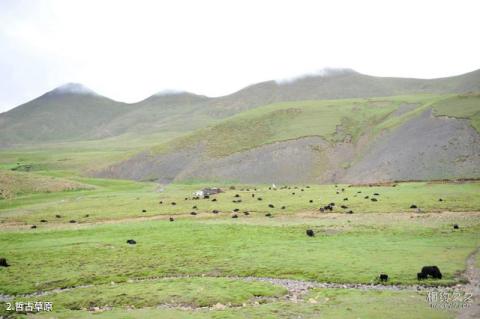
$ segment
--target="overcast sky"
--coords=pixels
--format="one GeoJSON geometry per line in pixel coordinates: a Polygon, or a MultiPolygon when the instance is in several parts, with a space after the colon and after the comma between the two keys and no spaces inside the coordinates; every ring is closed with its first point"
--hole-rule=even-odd
{"type": "Polygon", "coordinates": [[[140,100],[156,92],[168,89],[183,90],[210,96],[226,95],[255,82],[273,79],[282,79],[316,71],[325,67],[347,67],[370,75],[430,78],[461,74],[480,68],[480,18],[480,1],[417,1],[356,1],[280,1],[250,1],[246,0],[232,1],[134,1],[0,0],[0,112],[30,100],[66,82],[80,82],[99,93],[120,101],[132,102],[140,100]]]}

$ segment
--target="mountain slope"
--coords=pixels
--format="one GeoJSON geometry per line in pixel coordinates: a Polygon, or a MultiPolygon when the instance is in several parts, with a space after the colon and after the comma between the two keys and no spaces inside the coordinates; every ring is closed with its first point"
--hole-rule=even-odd
{"type": "Polygon", "coordinates": [[[330,70],[322,75],[304,77],[282,82],[269,81],[252,85],[230,95],[214,98],[210,98],[185,92],[158,94],[140,102],[131,104],[117,102],[97,94],[78,84],[69,84],[56,89],[36,99],[0,115],[0,147],[15,144],[43,143],[55,141],[66,141],[104,138],[125,135],[139,136],[155,133],[167,133],[172,136],[177,136],[215,123],[223,119],[253,108],[273,103],[294,101],[375,97],[422,93],[455,93],[480,92],[480,70],[458,76],[432,80],[397,78],[386,78],[364,75],[348,69],[330,70]]]}
{"type": "Polygon", "coordinates": [[[229,180],[243,182],[341,182],[357,183],[395,180],[461,178],[480,177],[480,136],[474,125],[474,120],[480,113],[480,95],[457,96],[415,95],[386,98],[344,100],[302,101],[278,103],[250,110],[155,148],[150,152],[145,152],[100,172],[99,176],[168,182],[194,179],[209,180],[229,180]],[[465,104],[469,105],[469,110],[465,111],[465,104]]]}
{"type": "Polygon", "coordinates": [[[43,95],[6,113],[0,114],[0,145],[28,142],[39,143],[47,141],[82,139],[91,137],[94,129],[109,121],[116,116],[125,112],[128,106],[126,104],[117,102],[96,94],[88,89],[78,84],[67,84],[43,95]]]}

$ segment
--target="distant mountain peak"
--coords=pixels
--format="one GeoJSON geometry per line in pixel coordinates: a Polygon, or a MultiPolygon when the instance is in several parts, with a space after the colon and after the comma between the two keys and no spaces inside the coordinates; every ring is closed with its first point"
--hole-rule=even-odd
{"type": "Polygon", "coordinates": [[[56,88],[48,93],[50,95],[70,94],[91,95],[98,95],[97,93],[85,86],[79,83],[67,83],[65,84],[60,86],[56,88]]]}
{"type": "Polygon", "coordinates": [[[181,90],[170,89],[166,89],[153,94],[153,96],[168,96],[185,95],[190,95],[191,93],[181,90]]]}
{"type": "Polygon", "coordinates": [[[359,73],[350,68],[335,68],[327,67],[318,70],[314,72],[307,73],[291,77],[280,79],[274,80],[278,85],[291,83],[305,78],[316,77],[333,77],[352,74],[356,74],[359,73]]]}

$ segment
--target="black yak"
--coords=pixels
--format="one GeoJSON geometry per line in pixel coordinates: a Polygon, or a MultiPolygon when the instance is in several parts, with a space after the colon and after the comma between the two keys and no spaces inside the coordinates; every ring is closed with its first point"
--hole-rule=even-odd
{"type": "Polygon", "coordinates": [[[442,274],[437,266],[423,266],[421,272],[422,274],[426,275],[427,279],[430,275],[433,279],[442,279],[442,274]]]}
{"type": "Polygon", "coordinates": [[[388,281],[388,275],[386,274],[380,274],[379,278],[380,280],[380,281],[384,282],[388,281]]]}
{"type": "Polygon", "coordinates": [[[306,231],[306,235],[310,237],[314,237],[315,235],[313,230],[311,229],[307,229],[306,231]]]}
{"type": "Polygon", "coordinates": [[[136,241],[132,239],[130,239],[126,241],[128,244],[132,245],[136,244],[136,241]]]}
{"type": "Polygon", "coordinates": [[[6,259],[4,258],[0,258],[0,267],[9,267],[10,265],[8,264],[6,259]]]}

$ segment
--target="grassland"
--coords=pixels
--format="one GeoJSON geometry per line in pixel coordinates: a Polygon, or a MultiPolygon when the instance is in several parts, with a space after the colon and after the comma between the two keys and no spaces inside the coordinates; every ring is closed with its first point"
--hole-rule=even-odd
{"type": "Polygon", "coordinates": [[[400,291],[369,291],[362,294],[354,290],[313,290],[296,303],[285,298],[285,289],[275,285],[245,282],[235,277],[270,277],[340,283],[378,283],[378,274],[384,272],[390,275],[389,284],[409,285],[418,283],[415,276],[423,265],[434,264],[440,267],[444,275],[443,280],[426,280],[423,285],[449,285],[463,282],[461,275],[468,255],[480,244],[479,182],[439,183],[400,183],[395,186],[303,185],[290,185],[290,189],[270,190],[267,185],[240,185],[218,184],[226,191],[209,199],[193,200],[192,193],[208,184],[199,182],[161,186],[151,183],[88,178],[62,171],[38,171],[27,173],[50,178],[51,174],[92,188],[67,192],[25,193],[11,199],[0,201],[1,255],[6,258],[11,266],[0,270],[1,294],[17,295],[17,300],[53,301],[55,306],[54,318],[80,318],[92,316],[106,318],[122,317],[129,318],[151,317],[166,318],[289,318],[299,313],[305,318],[315,318],[320,313],[327,318],[366,316],[370,318],[381,318],[386,312],[396,314],[395,318],[449,318],[455,313],[428,308],[423,293],[400,291]],[[332,213],[320,213],[318,208],[331,202],[337,203],[332,213]],[[24,293],[51,292],[45,296],[20,297],[24,293]],[[398,310],[382,308],[394,299],[398,305],[398,310]],[[317,233],[312,239],[304,235],[308,227],[317,233]],[[355,214],[349,214],[338,205],[347,205],[355,214]],[[137,245],[127,245],[126,239],[136,239],[137,245]],[[239,209],[238,218],[231,218],[235,208],[239,209]],[[66,287],[80,287],[72,290],[55,291],[66,287]],[[409,208],[414,202],[422,212],[409,208]],[[454,223],[460,224],[460,230],[452,229],[454,223]],[[212,214],[215,208],[221,213],[212,214]],[[242,203],[232,203],[239,198],[242,203]]]}
{"type": "MultiPolygon", "coordinates": [[[[374,319],[387,318],[409,319],[414,318],[453,318],[453,312],[435,310],[425,306],[425,295],[409,292],[393,292],[333,290],[326,290],[318,289],[312,291],[306,298],[295,303],[282,300],[260,304],[253,303],[240,307],[221,309],[210,308],[195,310],[186,309],[182,310],[165,307],[154,307],[138,309],[131,308],[127,311],[116,307],[110,311],[97,312],[93,314],[94,318],[166,318],[170,319],[187,318],[195,319],[200,318],[296,318],[340,318],[370,318],[374,319]]],[[[92,317],[92,312],[66,310],[55,313],[58,318],[88,318],[92,317]]],[[[52,315],[48,314],[40,317],[48,318],[52,315]]]]}
{"type": "MultiPolygon", "coordinates": [[[[246,185],[197,181],[166,185],[88,177],[88,172],[127,158],[133,154],[179,136],[173,135],[151,135],[148,139],[131,136],[110,139],[108,143],[88,141],[0,151],[0,178],[2,187],[15,195],[0,200],[0,257],[6,258],[11,267],[0,267],[0,296],[19,301],[52,301],[55,312],[35,315],[46,318],[410,318],[452,318],[456,312],[433,309],[425,302],[425,292],[409,290],[312,289],[296,299],[281,286],[267,282],[249,282],[241,278],[250,276],[351,284],[378,284],[378,274],[389,274],[387,285],[447,286],[464,283],[465,260],[480,244],[480,183],[476,181],[399,183],[395,185],[291,185],[287,188],[273,190],[267,185],[254,184],[246,185]],[[416,281],[416,273],[425,265],[438,265],[444,275],[441,280],[416,281]],[[193,200],[193,192],[207,186],[220,186],[225,192],[207,199],[193,200]],[[333,212],[320,212],[319,208],[335,202],[333,212]],[[316,237],[306,237],[305,229],[315,230],[316,237]],[[126,239],[136,239],[137,245],[127,245],[126,239]]],[[[189,143],[198,138],[208,140],[209,152],[214,155],[225,154],[267,143],[304,136],[319,135],[331,141],[342,140],[348,136],[355,139],[366,131],[393,127],[433,106],[436,116],[446,115],[474,120],[478,114],[475,102],[467,101],[466,113],[458,113],[449,101],[460,97],[426,95],[341,101],[311,101],[283,103],[262,107],[243,113],[217,125],[160,147],[189,143]],[[413,105],[401,113],[402,105],[413,105]]],[[[14,316],[0,307],[0,315],[14,316]]]]}

